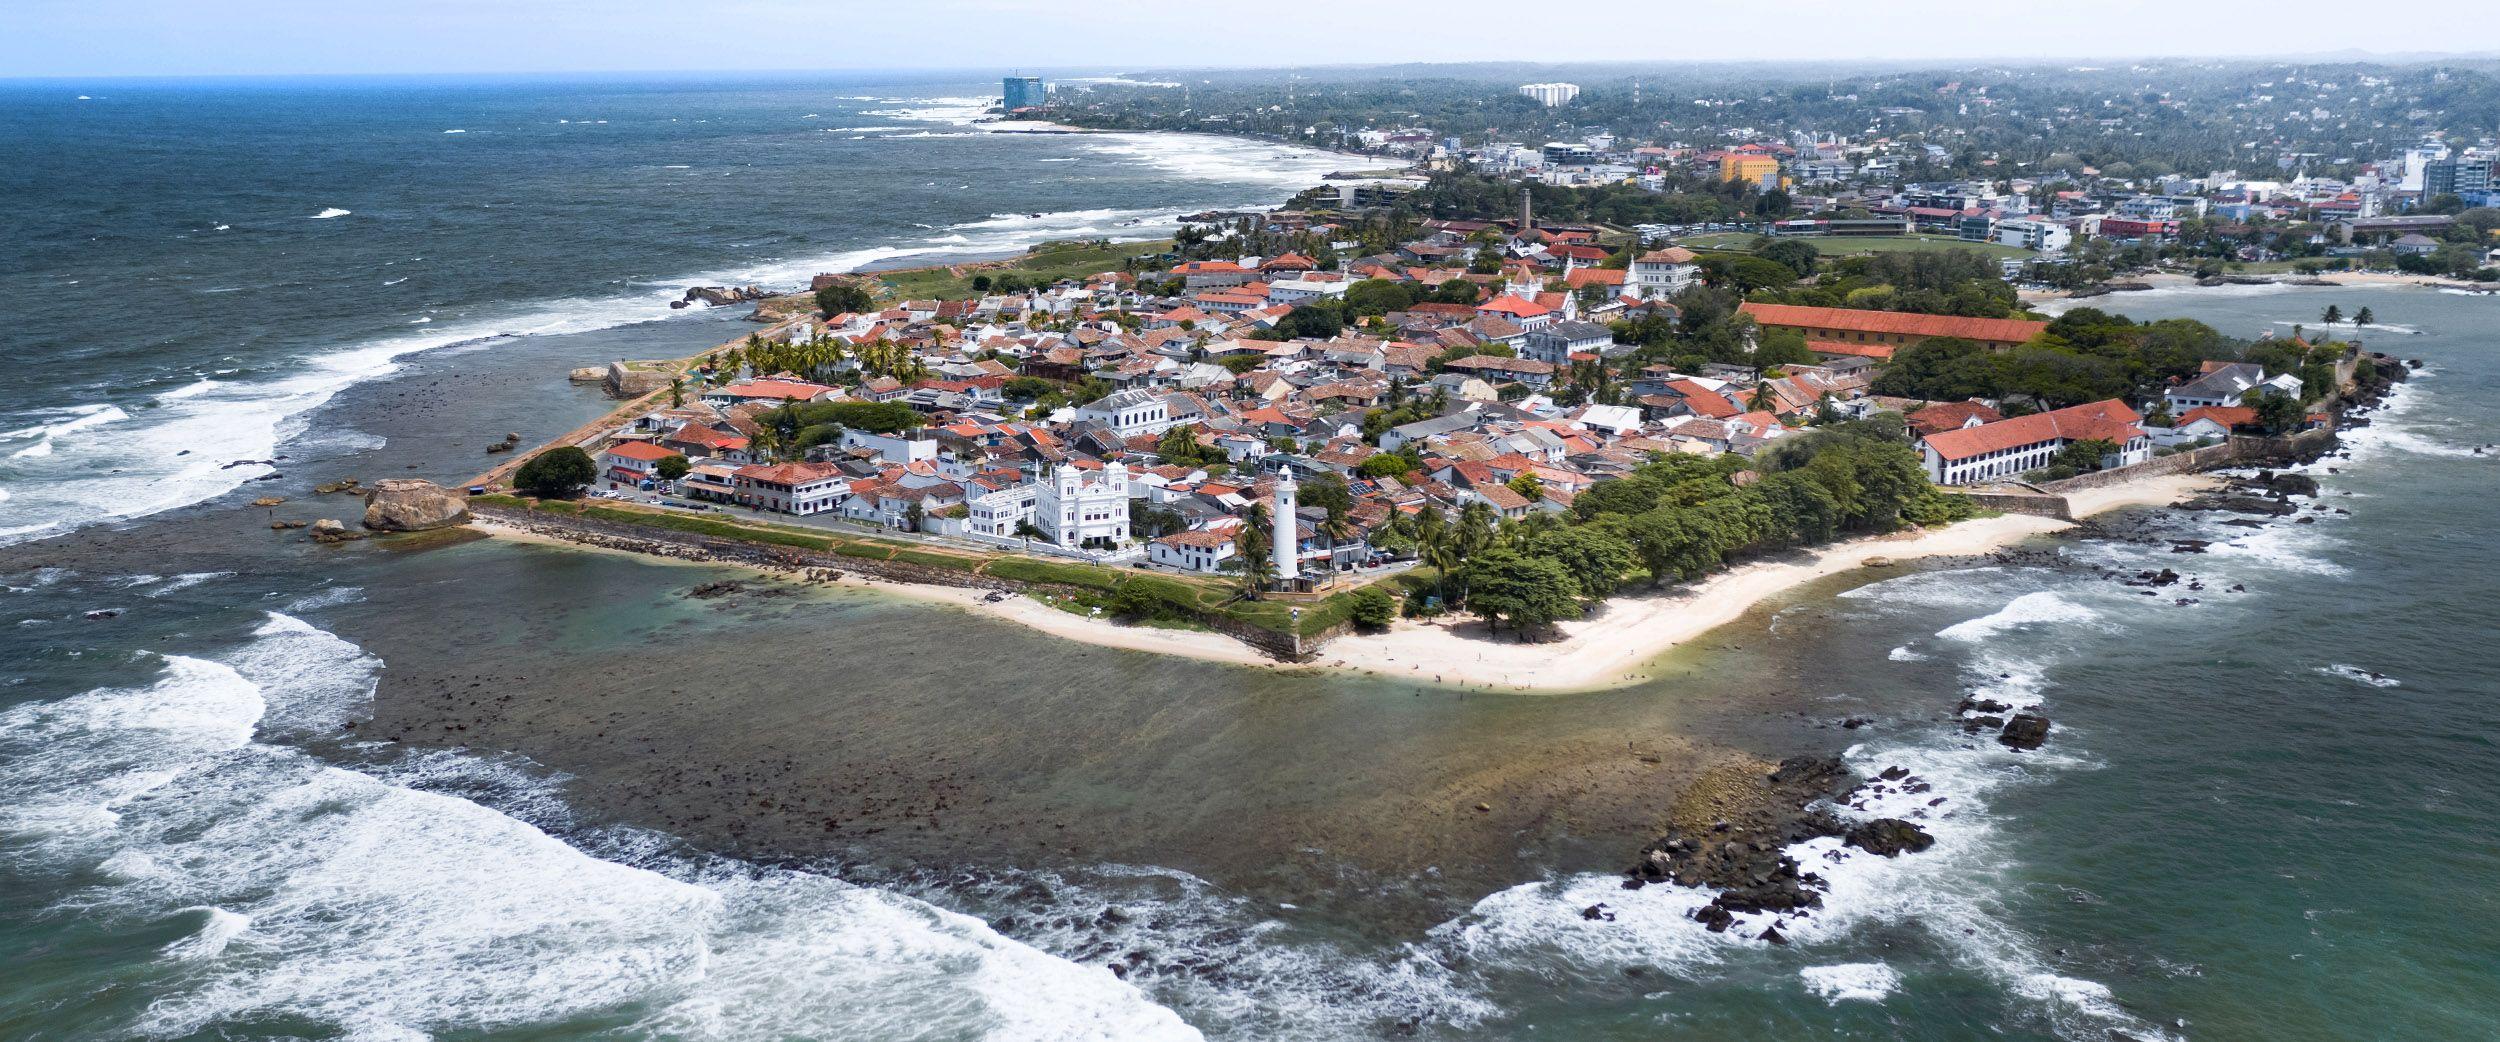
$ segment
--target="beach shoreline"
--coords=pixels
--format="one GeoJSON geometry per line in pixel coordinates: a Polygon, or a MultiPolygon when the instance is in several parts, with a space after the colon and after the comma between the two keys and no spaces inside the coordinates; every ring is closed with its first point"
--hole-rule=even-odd
{"type": "MultiPolygon", "coordinates": [[[[1641,682],[1649,662],[1745,616],[1760,604],[1814,582],[1857,571],[1934,558],[1980,556],[2075,527],[2073,522],[2033,515],[2007,514],[1931,529],[1864,537],[1751,562],[1656,593],[1620,596],[1601,604],[1590,617],[1558,624],[1559,639],[1535,642],[1498,637],[1477,620],[1400,621],[1383,634],[1346,634],[1318,647],[1311,661],[1280,661],[1224,634],[1206,630],[1136,626],[1074,614],[1025,595],[990,601],[987,590],[874,579],[848,573],[826,580],[738,561],[655,558],[739,570],[766,578],[880,591],[1019,625],[1059,638],[1095,646],[1269,670],[1338,672],[1447,687],[1533,693],[1599,691],[1641,682]]],[[[2169,504],[2217,483],[2210,475],[2186,474],[2142,479],[2069,494],[2071,513],[2078,519],[2123,508],[2169,504]]],[[[632,554],[636,552],[572,541],[481,517],[471,522],[496,537],[536,545],[632,554]]]]}
{"type": "Polygon", "coordinates": [[[2245,277],[2256,281],[2226,283],[2212,286],[2201,285],[2194,275],[2167,272],[2123,278],[2122,282],[2140,284],[2142,288],[2115,289],[2109,292],[2080,295],[2070,290],[2020,290],[2018,296],[2024,304],[2122,299],[2131,294],[2155,291],[2248,289],[2258,286],[2288,288],[2372,287],[2410,287],[2500,293],[2500,285],[2479,284],[2432,276],[2393,272],[2329,271],[2313,275],[2293,273],[2245,277]]]}

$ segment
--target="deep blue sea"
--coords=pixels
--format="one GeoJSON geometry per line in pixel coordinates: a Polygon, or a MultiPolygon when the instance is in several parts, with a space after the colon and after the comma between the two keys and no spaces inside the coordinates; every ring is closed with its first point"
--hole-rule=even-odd
{"type": "Polygon", "coordinates": [[[0,291],[13,301],[4,349],[25,364],[0,397],[0,541],[197,502],[259,472],[225,462],[267,458],[298,417],[414,353],[502,337],[579,333],[685,316],[666,307],[690,285],[759,283],[786,289],[819,272],[1010,252],[1050,239],[1148,238],[1184,211],[1276,202],[1345,162],[1341,157],[1208,136],[994,134],[973,123],[996,97],[996,83],[766,80],[731,84],[679,81],[331,80],[0,84],[0,192],[0,291]]]}
{"type": "Polygon", "coordinates": [[[15,1039],[2112,1039],[2486,1039],[2500,1022],[2500,710],[2495,458],[2474,449],[2500,440],[2500,300],[2397,288],[2243,289],[2116,295],[2094,303],[2141,318],[2192,316],[2247,337],[2369,305],[2384,325],[2345,333],[2426,367],[2314,474],[2326,488],[2309,525],[2140,510],[2098,535],[2044,540],[2064,564],[1976,562],[1861,574],[1784,597],[1621,692],[1514,696],[1213,666],[1080,646],[868,590],[703,601],[681,595],[714,570],[491,540],[430,548],[317,546],[267,523],[354,513],[310,486],[345,475],[466,477],[506,430],[545,439],[606,408],[569,367],[695,351],[749,329],[733,313],[667,310],[682,289],[1149,229],[1205,206],[1272,204],[1344,160],[1212,137],[991,135],[970,121],[992,84],[826,80],[10,84],[0,88],[0,289],[12,302],[0,403],[0,875],[0,1038],[15,1039]],[[1691,735],[1765,756],[1828,748],[1869,773],[1900,764],[1932,786],[1869,810],[1923,816],[1938,846],[1898,862],[1805,850],[1835,888],[1784,949],[1699,929],[1693,893],[1617,886],[1640,834],[1575,835],[1572,822],[1614,820],[1570,785],[1691,735]],[[830,857],[783,856],[741,831],[758,802],[896,806],[892,832],[830,857]],[[1347,837],[1406,844],[1483,800],[1548,801],[1514,843],[1386,876],[1347,837]],[[1965,692],[2039,704],[2058,731],[2032,755],[1962,738],[1949,719],[1965,692]],[[2203,586],[2151,598],[2102,574],[2165,567],[2203,586]]]}

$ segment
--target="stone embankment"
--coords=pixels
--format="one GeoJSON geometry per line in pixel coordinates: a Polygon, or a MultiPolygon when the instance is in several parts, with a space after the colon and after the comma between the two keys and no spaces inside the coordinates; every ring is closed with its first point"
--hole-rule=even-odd
{"type": "MultiPolygon", "coordinates": [[[[589,546],[681,560],[735,564],[799,576],[820,572],[845,573],[902,583],[1022,593],[1084,594],[1094,592],[1070,585],[1007,578],[976,571],[873,557],[856,557],[811,549],[766,544],[577,516],[553,514],[481,502],[471,507],[477,516],[532,534],[589,546]]],[[[1308,661],[1311,651],[1350,624],[1304,639],[1254,626],[1231,617],[1200,617],[1197,622],[1283,662],[1308,661]]]]}

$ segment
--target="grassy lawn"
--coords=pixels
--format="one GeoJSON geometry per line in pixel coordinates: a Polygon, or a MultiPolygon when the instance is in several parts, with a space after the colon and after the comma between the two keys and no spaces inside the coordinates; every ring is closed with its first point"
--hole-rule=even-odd
{"type": "MultiPolygon", "coordinates": [[[[1996,258],[2030,258],[2031,251],[1999,244],[1967,242],[1954,237],[1938,235],[1883,237],[1813,236],[1788,237],[1814,245],[1826,257],[1887,252],[1963,249],[1975,250],[1996,258]]],[[[1755,236],[1749,233],[1719,233],[1676,240],[1678,244],[1693,249],[1748,249],[1755,236]]]]}
{"type": "Polygon", "coordinates": [[[1298,629],[1308,636],[1346,619],[1354,586],[1319,601],[1236,600],[1236,580],[1185,576],[1008,554],[988,554],[944,549],[906,541],[853,537],[819,529],[664,510],[603,501],[533,501],[507,494],[472,497],[478,504],[594,518],[605,521],[756,543],[820,551],[857,559],[890,560],[1090,591],[1077,602],[1086,607],[1115,592],[1131,588],[1153,592],[1161,600],[1204,618],[1227,617],[1278,633],[1296,629],[1293,608],[1302,608],[1298,629]]]}
{"type": "Polygon", "coordinates": [[[1014,259],[1001,262],[966,262],[964,277],[955,276],[944,267],[870,274],[903,299],[954,299],[972,296],[970,276],[984,270],[1012,269],[1026,272],[1045,282],[1063,278],[1080,277],[1120,268],[1127,258],[1165,253],[1173,248],[1170,239],[1096,245],[1092,243],[1045,243],[1014,259]]]}

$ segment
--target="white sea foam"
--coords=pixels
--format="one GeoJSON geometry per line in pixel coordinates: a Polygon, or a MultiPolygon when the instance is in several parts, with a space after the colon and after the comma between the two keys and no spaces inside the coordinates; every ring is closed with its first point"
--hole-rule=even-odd
{"type": "Polygon", "coordinates": [[[1880,1001],[1899,988],[1901,981],[1899,973],[1880,961],[1807,967],[1800,970],[1800,976],[1809,991],[1835,1005],[1843,1001],[1880,1001]]]}
{"type": "Polygon", "coordinates": [[[352,211],[339,208],[326,208],[317,214],[313,215],[311,219],[332,219],[350,215],[352,211]]]}
{"type": "Polygon", "coordinates": [[[2091,622],[2100,616],[2094,610],[2066,599],[2055,592],[2040,591],[2021,595],[1995,613],[1951,626],[1937,633],[1938,637],[1967,642],[1980,642],[2021,627],[2091,622]]]}
{"type": "Polygon", "coordinates": [[[1087,135],[1077,139],[1077,147],[1101,156],[1138,163],[1168,175],[1193,180],[1258,184],[1297,188],[1318,184],[1322,175],[1358,161],[1359,157],[1298,147],[1188,134],[1114,134],[1087,135]]]}
{"type": "MultiPolygon", "coordinates": [[[[2094,766],[2071,729],[2063,728],[2048,747],[2023,753],[1949,732],[1851,748],[1843,755],[1855,773],[1872,779],[1891,766],[1905,768],[1910,777],[1898,783],[1873,782],[1831,810],[1845,820],[1898,818],[1914,822],[1935,840],[1926,852],[1894,858],[1874,856],[1830,836],[1792,845],[1785,852],[1823,881],[1822,907],[1795,915],[1744,914],[1724,933],[1712,934],[1688,916],[1714,896],[1704,891],[1660,884],[1625,892],[1617,876],[1587,875],[1511,888],[1480,901],[1469,914],[1434,931],[1472,962],[1551,974],[1558,958],[1567,973],[1642,967],[1699,980],[1722,976],[1719,966],[1763,957],[1766,948],[1752,938],[1774,926],[1802,951],[1846,949],[1870,927],[1918,926],[1958,965],[1975,967],[2009,993],[2022,999],[2062,1037],[2101,1037],[2114,1027],[2137,1037],[2167,1037],[2126,1014],[2098,984],[2061,975],[2034,940],[2012,925],[1997,896],[2012,884],[2014,863],[1987,805],[2003,789],[2094,766]],[[1608,914],[1590,920],[1581,911],[1599,903],[1608,914]]],[[[2038,590],[2010,598],[1970,582],[1973,570],[1888,580],[1866,597],[1905,596],[1932,610],[1987,596],[2003,606],[1996,611],[1946,628],[1938,635],[1970,655],[1964,666],[1970,694],[2024,709],[2040,707],[2049,688],[2046,671],[2074,625],[2101,627],[2099,612],[2053,593],[2038,590]]],[[[1815,966],[1799,971],[1808,988],[1829,1001],[1879,1000],[1899,986],[1900,955],[1887,955],[1886,962],[1815,966]]]]}
{"type": "Polygon", "coordinates": [[[212,378],[204,378],[191,384],[157,395],[156,400],[160,402],[174,401],[192,397],[209,391],[221,386],[223,382],[212,378]]]}
{"type": "Polygon", "coordinates": [[[1018,935],[1042,949],[1077,958],[1101,959],[1102,953],[1135,953],[1126,975],[1151,997],[1191,1013],[1193,1021],[1222,1036],[1314,1042],[1345,1038],[1347,1024],[1425,1021],[1457,1028],[1471,1027],[1500,1012],[1473,975],[1450,968],[1430,946],[1396,945],[1376,950],[1352,949],[1294,929],[1276,917],[1294,906],[1253,901],[1174,869],[1111,865],[1072,873],[1019,871],[979,882],[951,880],[934,896],[947,902],[1010,910],[1023,922],[1018,935]]]}
{"type": "Polygon", "coordinates": [[[166,947],[163,952],[167,958],[184,961],[212,959],[223,953],[228,946],[251,925],[250,917],[211,906],[197,906],[178,910],[185,913],[197,912],[205,915],[199,931],[166,947]]]}
{"type": "Polygon", "coordinates": [[[2394,677],[2353,665],[2337,663],[2329,666],[2319,667],[2314,671],[2323,674],[2338,677],[2378,688],[2393,688],[2401,685],[2401,681],[2394,677]]]}
{"type": "MultiPolygon", "coordinates": [[[[199,928],[167,947],[144,1011],[99,1033],[117,1037],[216,1034],[241,1023],[299,1019],[352,1039],[420,1039],[440,1034],[621,1032],[621,1037],[992,1038],[1196,1039],[1198,1033],[1102,968],[1073,965],[1001,936],[976,920],[820,875],[731,864],[670,874],[590,857],[524,822],[462,798],[406,787],[252,740],[256,726],[282,728],[354,710],[380,664],[352,645],[290,616],[273,614],[225,663],[169,655],[153,683],[16,707],[0,715],[0,825],[12,839],[9,857],[40,857],[51,872],[94,866],[106,883],[79,891],[57,909],[108,929],[152,927],[175,915],[203,915],[199,928]]],[[[438,751],[416,773],[453,769],[462,758],[438,751]]]]}
{"type": "Polygon", "coordinates": [[[359,602],[364,599],[364,589],[358,586],[337,586],[297,598],[287,604],[284,610],[289,613],[306,612],[339,605],[359,602]]]}
{"type": "Polygon", "coordinates": [[[1928,656],[1915,650],[1907,644],[1893,648],[1888,654],[1888,660],[1896,662],[1913,662],[1926,661],[1928,656]]]}
{"type": "Polygon", "coordinates": [[[448,129],[441,132],[445,134],[464,134],[468,132],[464,129],[448,129]]]}
{"type": "Polygon", "coordinates": [[[157,598],[210,581],[231,577],[237,573],[229,571],[212,571],[179,574],[144,592],[143,596],[157,598]]]}

